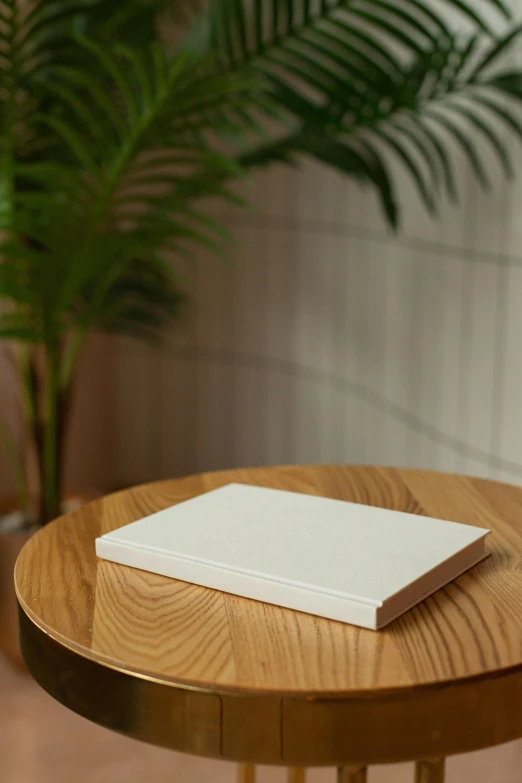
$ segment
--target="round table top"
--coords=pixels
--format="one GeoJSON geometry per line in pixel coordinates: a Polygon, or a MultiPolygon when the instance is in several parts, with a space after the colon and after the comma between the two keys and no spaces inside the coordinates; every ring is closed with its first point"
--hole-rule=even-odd
{"type": "Polygon", "coordinates": [[[302,764],[372,763],[445,755],[491,745],[522,736],[522,572],[522,488],[466,477],[417,470],[346,466],[297,466],[224,471],[140,486],[105,497],[54,521],[29,540],[18,559],[14,578],[20,607],[22,653],[32,674],[52,695],[87,718],[146,741],[203,755],[263,763],[302,764]],[[383,629],[376,632],[242,598],[97,559],[94,538],[151,513],[233,481],[319,495],[405,511],[435,517],[491,528],[488,544],[491,556],[383,629]]]}

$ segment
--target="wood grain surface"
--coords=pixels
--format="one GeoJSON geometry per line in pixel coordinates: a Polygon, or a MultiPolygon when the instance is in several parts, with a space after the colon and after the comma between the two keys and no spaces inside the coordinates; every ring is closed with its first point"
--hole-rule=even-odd
{"type": "Polygon", "coordinates": [[[205,727],[219,721],[221,734],[214,753],[203,736],[199,752],[252,761],[272,760],[273,750],[298,764],[368,761],[378,757],[371,746],[371,722],[377,718],[402,723],[380,755],[380,760],[442,755],[511,739],[522,734],[522,718],[515,723],[500,713],[452,734],[443,725],[419,724],[426,736],[416,757],[411,755],[411,741],[397,744],[398,732],[411,732],[423,709],[439,709],[438,722],[459,720],[466,711],[509,708],[506,700],[522,694],[522,489],[477,479],[414,470],[343,466],[295,467],[232,470],[142,486],[101,499],[52,523],[29,541],[17,562],[15,578],[19,604],[31,622],[54,642],[96,664],[183,689],[202,688],[200,703],[192,690],[191,708],[204,715],[205,727]],[[493,529],[488,541],[490,557],[382,630],[371,631],[226,594],[96,559],[94,538],[145,515],[233,481],[286,489],[400,510],[427,515],[493,529]],[[368,734],[359,738],[360,758],[354,751],[340,752],[357,701],[357,729],[368,734]],[[314,755],[312,749],[319,729],[328,749],[314,755]],[[281,750],[281,721],[285,722],[285,750],[281,750]],[[223,695],[241,695],[241,700],[221,702],[223,695]],[[328,714],[316,711],[328,701],[328,714]],[[409,714],[399,712],[400,705],[409,705],[409,714]],[[298,750],[309,741],[308,755],[298,750]]]}

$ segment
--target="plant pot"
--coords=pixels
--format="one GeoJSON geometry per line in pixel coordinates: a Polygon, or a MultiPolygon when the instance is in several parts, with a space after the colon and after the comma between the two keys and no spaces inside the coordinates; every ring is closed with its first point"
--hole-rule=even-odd
{"type": "MultiPolygon", "coordinates": [[[[14,500],[11,504],[7,501],[0,504],[0,651],[13,663],[20,668],[24,666],[19,647],[18,632],[18,608],[14,586],[14,568],[17,557],[24,545],[38,528],[27,529],[16,523],[5,525],[8,520],[7,513],[16,508],[14,500]]],[[[72,510],[100,496],[100,493],[87,493],[80,495],[75,495],[64,502],[62,509],[64,513],[72,510]]],[[[9,514],[11,520],[17,515],[9,514]]]]}

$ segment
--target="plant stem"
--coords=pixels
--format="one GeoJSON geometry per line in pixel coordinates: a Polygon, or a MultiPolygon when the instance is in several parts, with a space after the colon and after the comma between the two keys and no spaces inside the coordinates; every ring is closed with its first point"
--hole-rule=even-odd
{"type": "Polygon", "coordinates": [[[43,469],[42,426],[40,418],[40,410],[39,399],[40,385],[34,350],[34,346],[29,346],[22,342],[18,347],[20,383],[22,394],[22,415],[24,419],[28,439],[30,446],[25,462],[28,491],[28,497],[30,505],[27,509],[28,517],[36,522],[40,517],[40,506],[35,506],[34,501],[41,493],[43,469]],[[33,454],[35,462],[37,486],[35,486],[32,474],[31,465],[33,454]]]}
{"type": "Polygon", "coordinates": [[[46,375],[46,394],[43,425],[43,472],[41,490],[42,501],[41,506],[41,517],[40,522],[43,526],[60,514],[58,451],[58,409],[59,387],[60,359],[59,345],[54,342],[46,346],[45,353],[46,375]]]}
{"type": "Polygon", "coordinates": [[[78,362],[86,337],[86,329],[80,327],[72,334],[70,339],[64,349],[61,369],[60,382],[61,389],[65,394],[70,385],[76,369],[78,362]]]}
{"type": "Polygon", "coordinates": [[[56,463],[57,467],[56,486],[56,494],[61,507],[63,484],[64,464],[64,456],[65,448],[73,390],[72,380],[67,386],[63,386],[59,389],[57,407],[57,450],[56,463]]]}

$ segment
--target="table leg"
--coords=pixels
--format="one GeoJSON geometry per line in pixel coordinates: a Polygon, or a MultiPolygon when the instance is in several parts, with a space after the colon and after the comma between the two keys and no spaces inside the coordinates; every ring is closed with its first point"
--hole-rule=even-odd
{"type": "Polygon", "coordinates": [[[445,758],[437,758],[418,761],[416,763],[415,783],[444,783],[444,778],[445,758]]]}
{"type": "Polygon", "coordinates": [[[288,770],[288,775],[287,779],[288,783],[305,783],[305,767],[289,767],[288,770]]]}
{"type": "Polygon", "coordinates": [[[350,765],[346,766],[341,766],[337,768],[337,783],[366,783],[367,777],[367,767],[363,765],[350,765]]]}
{"type": "Polygon", "coordinates": [[[237,783],[255,783],[256,771],[256,767],[252,764],[243,763],[238,765],[238,770],[237,783]]]}

